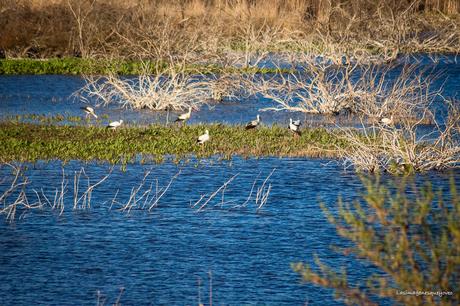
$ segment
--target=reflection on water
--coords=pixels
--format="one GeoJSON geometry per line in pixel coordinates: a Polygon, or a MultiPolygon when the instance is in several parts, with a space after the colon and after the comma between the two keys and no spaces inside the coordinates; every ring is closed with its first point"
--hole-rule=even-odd
{"type": "MultiPolygon", "coordinates": [[[[73,175],[83,167],[93,183],[108,173],[110,166],[104,164],[72,162],[64,166],[69,180],[63,215],[48,209],[26,213],[10,225],[2,218],[0,222],[0,287],[3,305],[57,304],[95,304],[97,289],[108,296],[112,304],[118,295],[120,287],[125,287],[120,303],[130,305],[197,305],[199,289],[202,302],[208,302],[209,274],[212,271],[213,304],[248,304],[299,305],[307,302],[311,305],[335,305],[331,291],[299,283],[299,278],[290,268],[290,262],[303,261],[313,264],[314,254],[318,255],[325,263],[335,267],[343,265],[351,272],[351,281],[356,281],[376,270],[369,264],[335,253],[329,245],[346,245],[327,221],[319,207],[320,200],[334,211],[338,194],[348,201],[357,198],[362,190],[358,176],[352,172],[345,172],[338,164],[324,160],[263,158],[247,160],[236,158],[231,161],[206,160],[179,165],[169,162],[161,164],[129,165],[125,172],[116,167],[109,178],[94,190],[90,209],[72,211],[73,175]],[[134,187],[139,186],[146,171],[152,171],[146,185],[164,187],[180,169],[180,174],[151,212],[133,209],[129,214],[109,207],[118,189],[117,201],[126,204],[134,187]],[[253,196],[245,209],[227,209],[248,199],[254,180],[258,178],[257,188],[273,169],[277,169],[266,183],[272,185],[269,197],[264,207],[257,213],[253,196]],[[189,207],[205,194],[210,195],[235,174],[239,174],[225,189],[225,197],[220,193],[211,200],[206,208],[200,212],[189,207]]],[[[32,199],[32,187],[50,194],[59,187],[62,179],[60,162],[29,164],[26,174],[31,182],[28,188],[32,199]]],[[[450,174],[429,172],[415,178],[420,183],[427,179],[431,180],[435,188],[447,190],[450,174]]],[[[11,171],[3,166],[0,170],[1,177],[7,177],[11,171]]],[[[458,171],[453,174],[458,184],[460,176],[458,171]]],[[[7,187],[3,183],[0,192],[7,187]]]]}
{"type": "MultiPolygon", "coordinates": [[[[85,84],[81,78],[73,76],[52,75],[26,76],[0,76],[0,120],[16,115],[33,114],[43,114],[50,117],[58,115],[85,117],[80,108],[83,104],[77,99],[70,98],[72,94],[85,84]]],[[[260,109],[274,106],[274,102],[266,99],[250,97],[241,101],[227,101],[223,103],[205,106],[199,111],[193,114],[190,123],[201,123],[218,122],[232,124],[243,124],[255,118],[260,109]]],[[[422,68],[433,74],[442,73],[442,77],[438,79],[432,84],[431,89],[435,90],[442,87],[444,97],[459,97],[460,87],[460,64],[455,57],[441,57],[438,63],[434,63],[427,56],[411,57],[411,61],[417,61],[422,68]]],[[[101,115],[108,115],[99,124],[105,124],[110,121],[122,119],[129,124],[139,124],[164,123],[175,119],[177,114],[144,110],[130,110],[120,109],[115,105],[97,108],[96,112],[101,115]]],[[[263,124],[270,124],[277,123],[283,125],[288,123],[290,117],[297,119],[301,119],[309,124],[316,125],[320,118],[313,116],[305,116],[299,113],[282,111],[278,112],[268,111],[262,113],[263,124]]],[[[390,74],[397,75],[400,71],[401,67],[393,70],[390,74]]],[[[78,122],[62,122],[72,124],[78,124],[78,122]]],[[[334,125],[335,123],[333,119],[329,124],[334,125]]]]}

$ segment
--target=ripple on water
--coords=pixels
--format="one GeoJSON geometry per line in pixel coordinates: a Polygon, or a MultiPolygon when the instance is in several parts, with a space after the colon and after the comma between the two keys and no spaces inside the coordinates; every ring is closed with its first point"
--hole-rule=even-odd
{"type": "MultiPolygon", "coordinates": [[[[114,303],[121,287],[125,288],[121,301],[125,304],[197,304],[199,278],[201,281],[201,298],[208,299],[209,279],[208,271],[212,272],[214,304],[248,304],[298,305],[307,301],[311,304],[336,305],[329,290],[301,284],[297,275],[290,268],[290,262],[305,261],[312,264],[315,253],[326,263],[336,267],[343,265],[352,271],[350,279],[357,280],[376,269],[363,262],[341,256],[330,249],[331,244],[344,246],[348,243],[339,238],[322,213],[318,203],[322,200],[333,212],[338,194],[348,201],[356,198],[362,190],[359,178],[353,172],[345,172],[338,164],[323,160],[264,158],[247,160],[236,158],[231,162],[206,163],[197,167],[192,163],[181,165],[182,172],[151,214],[141,211],[132,211],[130,215],[107,208],[118,188],[120,201],[128,199],[132,187],[140,183],[145,171],[150,170],[163,187],[179,169],[172,163],[141,165],[129,165],[125,173],[116,168],[109,180],[95,189],[90,210],[72,212],[69,205],[61,216],[48,212],[29,213],[12,225],[1,220],[0,284],[3,305],[57,304],[95,304],[98,289],[114,303]],[[252,201],[244,210],[229,210],[225,208],[245,202],[254,180],[260,172],[259,181],[263,180],[276,167],[269,181],[273,186],[267,203],[258,214],[252,201]],[[220,193],[208,206],[217,205],[215,209],[206,209],[199,213],[189,207],[204,193],[211,193],[236,173],[240,174],[226,189],[224,201],[236,201],[219,209],[222,199],[220,193]]],[[[45,193],[59,185],[62,176],[60,161],[31,165],[26,172],[34,188],[45,187],[45,193]]],[[[109,165],[92,163],[86,165],[74,161],[64,165],[69,176],[84,166],[90,178],[101,178],[108,172],[109,165]]],[[[448,186],[449,174],[428,173],[417,177],[417,182],[429,177],[436,188],[448,186]]],[[[4,177],[6,168],[1,168],[0,172],[4,177]]],[[[460,178],[460,172],[454,172],[455,177],[460,178]]],[[[6,186],[0,184],[0,192],[6,186]]]]}

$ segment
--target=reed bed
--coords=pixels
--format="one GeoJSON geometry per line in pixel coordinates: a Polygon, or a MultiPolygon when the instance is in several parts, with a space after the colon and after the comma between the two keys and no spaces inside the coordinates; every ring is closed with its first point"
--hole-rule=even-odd
{"type": "MultiPolygon", "coordinates": [[[[143,177],[139,182],[125,183],[120,187],[113,184],[113,175],[114,166],[110,166],[102,177],[99,173],[97,178],[89,174],[85,167],[71,171],[67,169],[62,165],[60,170],[61,174],[60,179],[46,186],[38,187],[26,176],[27,166],[23,164],[4,163],[0,165],[11,170],[11,175],[5,175],[0,184],[1,188],[0,197],[0,216],[4,216],[7,222],[13,222],[35,211],[43,211],[55,213],[60,216],[66,212],[89,211],[93,209],[103,208],[110,211],[114,210],[127,214],[137,211],[152,213],[154,209],[158,209],[165,194],[174,192],[174,182],[180,177],[182,170],[178,169],[177,173],[171,176],[168,182],[162,182],[157,178],[153,177],[152,170],[146,170],[143,177]],[[104,202],[97,196],[104,193],[104,202]],[[92,199],[96,194],[96,200],[92,199]],[[113,196],[108,195],[113,192],[113,196]]],[[[243,210],[256,213],[263,209],[268,201],[272,186],[270,179],[276,169],[274,169],[263,179],[259,178],[261,173],[254,179],[247,200],[235,199],[228,200],[225,196],[227,189],[231,189],[230,183],[240,174],[235,174],[214,192],[202,195],[194,204],[190,204],[190,208],[198,212],[215,208],[222,210],[243,210]]]]}

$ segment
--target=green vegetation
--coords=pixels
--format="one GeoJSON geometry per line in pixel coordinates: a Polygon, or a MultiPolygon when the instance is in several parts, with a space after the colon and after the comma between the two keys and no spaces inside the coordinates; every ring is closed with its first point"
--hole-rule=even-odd
{"type": "Polygon", "coordinates": [[[181,127],[169,127],[154,125],[147,127],[131,127],[109,130],[103,127],[41,125],[11,123],[0,123],[0,160],[4,162],[10,161],[33,162],[38,160],[59,159],[66,161],[71,159],[84,160],[103,160],[115,163],[124,163],[135,162],[137,155],[144,161],[150,159],[162,161],[166,155],[173,155],[178,160],[194,155],[200,158],[218,155],[228,159],[233,155],[251,156],[310,157],[333,157],[338,156],[334,146],[346,146],[345,142],[324,129],[305,129],[301,137],[296,137],[284,127],[261,127],[254,130],[246,131],[242,126],[204,125],[197,125],[181,127]],[[196,138],[204,133],[205,129],[209,130],[212,139],[203,146],[196,145],[196,138]]]}
{"type": "MultiPolygon", "coordinates": [[[[84,74],[106,74],[112,72],[125,75],[140,73],[141,67],[140,63],[131,61],[113,60],[112,61],[104,60],[100,61],[88,59],[74,58],[54,58],[52,59],[43,60],[25,59],[16,59],[0,60],[0,74],[10,75],[17,74],[71,74],[75,75],[84,74]]],[[[153,69],[160,65],[151,62],[144,63],[153,69]]]]}
{"type": "MultiPolygon", "coordinates": [[[[167,68],[167,64],[163,62],[150,61],[114,60],[104,60],[73,58],[52,58],[50,59],[10,59],[0,60],[0,75],[8,75],[31,74],[37,75],[44,74],[67,74],[71,75],[94,74],[107,74],[114,73],[120,75],[135,75],[143,73],[151,73],[165,71],[167,68]]],[[[240,68],[230,67],[226,68],[222,68],[216,65],[189,65],[184,71],[191,73],[202,73],[202,74],[227,72],[228,73],[262,73],[293,72],[289,70],[269,68],[254,68],[256,67],[240,68]]]]}
{"type": "Polygon", "coordinates": [[[338,202],[338,215],[323,207],[330,222],[334,224],[339,235],[352,242],[353,246],[342,250],[345,257],[351,254],[357,257],[366,259],[385,273],[369,275],[366,283],[352,284],[347,279],[347,274],[343,268],[340,273],[316,259],[317,270],[308,264],[298,263],[292,265],[293,269],[301,275],[303,280],[317,285],[334,289],[337,298],[351,305],[378,305],[377,297],[392,300],[394,304],[411,305],[459,305],[460,301],[459,279],[460,272],[460,198],[457,193],[454,181],[452,179],[449,197],[443,197],[441,193],[436,194],[429,183],[421,189],[405,182],[397,182],[390,188],[383,186],[378,180],[362,179],[367,189],[362,201],[357,201],[353,204],[338,202]]]}

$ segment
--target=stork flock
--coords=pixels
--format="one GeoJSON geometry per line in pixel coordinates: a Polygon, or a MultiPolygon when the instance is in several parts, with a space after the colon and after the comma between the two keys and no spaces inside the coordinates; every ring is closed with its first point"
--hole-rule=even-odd
{"type": "MultiPolygon", "coordinates": [[[[297,136],[301,136],[300,128],[301,124],[300,120],[293,121],[291,117],[288,125],[288,129],[293,132],[297,136]]],[[[179,115],[175,121],[179,123],[185,124],[186,121],[190,119],[192,111],[192,107],[189,107],[187,112],[179,115]]],[[[255,129],[261,122],[261,118],[259,114],[256,117],[256,119],[249,122],[245,126],[245,130],[255,129]]],[[[197,144],[201,145],[210,140],[210,135],[208,130],[205,130],[205,133],[197,137],[197,144]]],[[[81,107],[81,109],[86,113],[86,117],[92,116],[97,119],[98,117],[95,112],[94,108],[89,106],[81,107]]],[[[114,130],[121,126],[123,124],[123,120],[119,119],[121,120],[110,122],[106,127],[107,129],[114,130]]]]}

